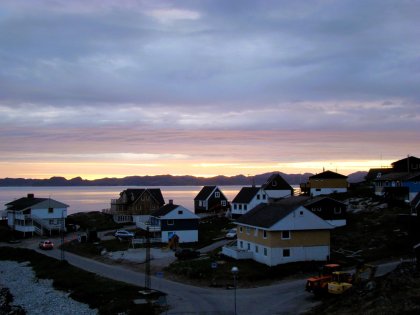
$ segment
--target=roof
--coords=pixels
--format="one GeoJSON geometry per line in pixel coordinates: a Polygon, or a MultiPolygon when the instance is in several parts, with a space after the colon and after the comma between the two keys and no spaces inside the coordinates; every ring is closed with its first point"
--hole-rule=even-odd
{"type": "Polygon", "coordinates": [[[41,202],[48,200],[47,198],[24,197],[8,203],[5,205],[8,206],[8,210],[23,210],[41,202]]]}
{"type": "Polygon", "coordinates": [[[232,201],[232,203],[247,203],[251,202],[255,195],[259,192],[261,188],[259,187],[243,187],[235,197],[232,201]]]}
{"type": "Polygon", "coordinates": [[[179,207],[179,205],[169,203],[161,207],[152,213],[151,215],[155,217],[160,217],[164,216],[169,213],[175,209],[179,207]]]}
{"type": "Polygon", "coordinates": [[[311,198],[304,203],[305,208],[306,207],[319,202],[323,200],[328,199],[333,201],[337,203],[343,204],[343,205],[347,206],[346,204],[342,202],[332,198],[325,196],[316,196],[318,197],[311,198]]]}
{"type": "Polygon", "coordinates": [[[392,172],[392,168],[371,168],[368,173],[365,177],[366,180],[369,181],[374,180],[378,178],[378,176],[380,177],[385,174],[392,172]]]}
{"type": "Polygon", "coordinates": [[[204,186],[194,199],[195,200],[206,200],[212,193],[215,190],[216,186],[204,186]]]}
{"type": "Polygon", "coordinates": [[[272,174],[268,179],[262,186],[263,189],[266,190],[293,190],[293,189],[283,178],[279,173],[274,173],[276,174],[272,174]]]}
{"type": "Polygon", "coordinates": [[[121,196],[124,192],[129,195],[131,194],[134,196],[133,200],[129,200],[129,203],[131,203],[138,199],[145,191],[148,191],[158,203],[161,206],[165,204],[165,202],[160,189],[158,188],[144,188],[140,189],[127,189],[120,193],[121,196]]]}
{"type": "Polygon", "coordinates": [[[405,172],[394,172],[386,174],[385,174],[377,178],[376,180],[381,181],[398,181],[416,180],[419,176],[420,178],[420,172],[411,173],[405,172]]]}
{"type": "Polygon", "coordinates": [[[261,227],[264,228],[269,228],[292,212],[300,205],[290,206],[284,206],[276,204],[261,204],[259,205],[243,215],[237,220],[237,223],[261,227]]]}
{"type": "Polygon", "coordinates": [[[302,205],[302,203],[309,197],[300,196],[294,197],[286,198],[275,203],[269,204],[261,204],[257,206],[240,217],[237,221],[237,223],[261,227],[264,228],[269,228],[292,212],[296,209],[302,205]]]}
{"type": "Polygon", "coordinates": [[[390,164],[394,167],[398,165],[399,164],[403,164],[405,166],[409,163],[420,163],[420,159],[414,156],[407,156],[409,157],[405,158],[399,160],[392,163],[390,164]]]}
{"type": "Polygon", "coordinates": [[[19,211],[27,209],[36,205],[43,202],[48,201],[52,202],[55,207],[58,203],[61,206],[69,207],[65,204],[50,198],[37,198],[30,194],[26,197],[20,198],[14,201],[4,204],[7,206],[7,210],[19,211]]]}
{"type": "Polygon", "coordinates": [[[343,179],[348,177],[346,176],[335,172],[329,171],[325,171],[323,172],[309,177],[309,179],[343,179]]]}

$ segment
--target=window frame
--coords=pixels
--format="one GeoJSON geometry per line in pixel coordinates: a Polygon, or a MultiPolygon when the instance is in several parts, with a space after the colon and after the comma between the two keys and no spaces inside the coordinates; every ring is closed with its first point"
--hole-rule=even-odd
{"type": "Polygon", "coordinates": [[[284,240],[290,240],[291,238],[291,231],[289,230],[285,230],[281,231],[281,239],[284,240]],[[286,237],[284,233],[287,233],[288,236],[286,237]]]}

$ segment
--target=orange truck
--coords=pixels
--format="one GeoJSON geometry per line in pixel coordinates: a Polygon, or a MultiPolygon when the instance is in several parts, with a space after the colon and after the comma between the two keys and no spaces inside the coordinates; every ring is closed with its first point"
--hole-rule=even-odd
{"type": "Polygon", "coordinates": [[[318,276],[311,277],[307,279],[306,286],[306,291],[311,292],[317,295],[328,293],[328,283],[332,281],[333,273],[340,270],[341,266],[338,264],[325,264],[320,270],[320,272],[318,276]]]}

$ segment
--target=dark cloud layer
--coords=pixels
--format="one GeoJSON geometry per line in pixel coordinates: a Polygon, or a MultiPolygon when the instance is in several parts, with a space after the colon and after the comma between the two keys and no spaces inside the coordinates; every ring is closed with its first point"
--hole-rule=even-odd
{"type": "MultiPolygon", "coordinates": [[[[365,1],[217,1],[15,1],[9,0],[0,3],[0,119],[3,139],[18,137],[19,127],[25,127],[25,136],[31,135],[35,144],[37,134],[60,128],[63,132],[51,136],[50,144],[58,150],[65,133],[73,135],[75,130],[95,129],[111,142],[114,136],[108,130],[125,130],[127,136],[134,137],[128,130],[154,130],[161,137],[164,130],[201,131],[202,139],[229,130],[232,136],[226,145],[236,146],[238,131],[312,132],[312,141],[318,138],[315,132],[326,132],[330,135],[357,132],[418,133],[420,126],[420,3],[416,1],[369,0],[365,1]]],[[[180,146],[195,146],[196,138],[178,134],[180,146]]],[[[155,146],[149,144],[143,148],[156,154],[155,146]]],[[[127,147],[122,147],[117,152],[127,152],[127,147]]],[[[363,137],[358,137],[359,144],[363,146],[363,137]]],[[[138,153],[133,145],[130,152],[138,153]]]]}

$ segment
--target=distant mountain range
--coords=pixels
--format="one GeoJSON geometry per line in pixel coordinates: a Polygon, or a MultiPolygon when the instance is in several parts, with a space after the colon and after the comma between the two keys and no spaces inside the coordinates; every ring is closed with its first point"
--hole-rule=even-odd
{"type": "MultiPolygon", "coordinates": [[[[38,179],[8,178],[0,179],[0,186],[4,187],[11,186],[193,186],[216,185],[261,185],[276,171],[272,173],[267,173],[251,176],[238,175],[229,177],[225,176],[218,176],[207,178],[203,177],[185,176],[162,175],[152,176],[130,176],[122,178],[105,178],[92,180],[88,180],[78,177],[68,180],[63,177],[52,177],[48,179],[38,179]]],[[[314,175],[310,173],[298,174],[285,174],[280,172],[280,175],[291,185],[298,185],[301,183],[307,182],[309,177],[314,175]]],[[[361,171],[348,175],[348,180],[351,184],[363,181],[367,173],[361,171]]]]}

